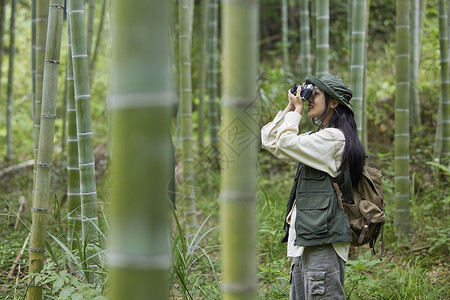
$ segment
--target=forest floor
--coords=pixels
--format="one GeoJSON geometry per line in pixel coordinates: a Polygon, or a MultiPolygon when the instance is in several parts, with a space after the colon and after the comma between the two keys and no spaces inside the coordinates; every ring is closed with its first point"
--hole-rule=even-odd
{"type": "MultiPolygon", "coordinates": [[[[450,261],[449,206],[448,199],[441,203],[431,202],[436,197],[448,196],[449,192],[445,176],[443,185],[446,190],[440,194],[435,190],[422,190],[411,210],[411,234],[408,241],[398,241],[393,232],[393,207],[392,196],[389,190],[392,185],[387,180],[385,189],[386,193],[388,221],[385,227],[385,254],[380,257],[381,241],[376,243],[377,256],[373,256],[368,247],[352,248],[346,270],[346,278],[345,289],[348,299],[450,299],[450,261]]],[[[289,273],[290,261],[285,258],[285,245],[280,243],[282,235],[282,220],[285,208],[285,200],[289,193],[293,168],[276,164],[261,168],[258,182],[259,190],[257,202],[258,278],[258,299],[287,299],[289,291],[289,273]]],[[[25,166],[0,176],[0,299],[22,299],[26,290],[26,277],[28,266],[28,249],[30,222],[30,207],[32,183],[32,166],[25,166]]],[[[184,249],[183,260],[198,260],[184,267],[185,274],[172,274],[173,286],[171,299],[220,299],[221,268],[220,263],[220,230],[216,227],[219,223],[219,204],[215,201],[217,197],[220,178],[217,171],[209,169],[198,188],[198,217],[200,228],[197,242],[205,254],[199,255],[188,249],[189,245],[178,241],[176,249],[184,249]]],[[[51,202],[51,211],[53,216],[50,220],[48,231],[59,237],[64,236],[66,227],[64,217],[66,213],[64,167],[57,163],[53,168],[52,190],[56,193],[51,202]]],[[[107,175],[104,148],[97,151],[97,185],[99,190],[104,192],[106,199],[109,182],[107,175]]],[[[260,154],[260,167],[272,159],[265,154],[260,154]]],[[[174,231],[183,236],[183,229],[174,226],[174,231]]],[[[183,223],[182,213],[178,213],[179,223],[183,223]]],[[[45,289],[50,293],[53,287],[49,285],[45,289]]],[[[183,268],[178,266],[176,271],[181,273],[183,268]]],[[[53,245],[54,251],[59,251],[57,246],[53,245]]],[[[107,201],[100,199],[103,206],[107,201]]],[[[49,255],[48,262],[53,259],[49,255]]]]}

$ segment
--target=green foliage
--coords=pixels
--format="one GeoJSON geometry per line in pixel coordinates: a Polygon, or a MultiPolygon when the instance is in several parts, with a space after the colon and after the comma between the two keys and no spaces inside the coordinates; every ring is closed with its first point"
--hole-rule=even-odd
{"type": "Polygon", "coordinates": [[[172,235],[172,265],[170,277],[171,284],[174,288],[170,291],[172,297],[177,298],[178,294],[184,299],[195,299],[199,298],[208,299],[215,299],[221,296],[221,290],[219,281],[212,255],[220,247],[215,245],[200,246],[200,244],[204,244],[210,233],[216,230],[218,226],[213,227],[209,229],[205,228],[211,215],[207,217],[192,237],[188,238],[186,231],[181,225],[176,212],[172,209],[176,226],[176,230],[172,235]],[[211,285],[211,281],[215,281],[215,285],[211,285]],[[201,284],[208,281],[208,285],[201,284]]]}
{"type": "Polygon", "coordinates": [[[426,240],[429,245],[431,246],[428,250],[429,253],[433,253],[440,252],[449,254],[450,252],[450,228],[448,227],[443,227],[445,228],[439,227],[438,228],[431,226],[426,226],[425,232],[426,232],[428,236],[426,240]]]}
{"type": "Polygon", "coordinates": [[[73,273],[70,273],[66,270],[61,270],[53,261],[46,263],[41,273],[36,274],[33,278],[33,283],[43,285],[48,294],[52,296],[54,299],[91,300],[106,300],[107,298],[102,295],[102,289],[93,288],[92,285],[88,284],[73,273]]]}
{"type": "Polygon", "coordinates": [[[371,253],[372,252],[368,251],[364,254],[359,256],[357,260],[349,260],[347,261],[345,273],[346,273],[345,283],[345,287],[346,297],[349,299],[360,299],[361,294],[368,290],[373,289],[377,287],[378,283],[374,275],[374,266],[380,263],[380,260],[372,259],[371,257],[371,253]]]}
{"type": "Polygon", "coordinates": [[[370,251],[355,260],[347,262],[345,291],[348,299],[445,299],[448,295],[443,282],[433,282],[433,279],[429,277],[430,273],[427,269],[423,267],[419,258],[402,264],[394,263],[382,263],[380,260],[370,259],[370,251]]]}
{"type": "Polygon", "coordinates": [[[258,208],[257,212],[258,226],[258,255],[259,269],[258,276],[259,284],[258,289],[260,299],[287,299],[290,287],[289,280],[289,269],[291,260],[286,258],[286,244],[280,243],[285,234],[282,229],[285,212],[286,202],[289,196],[289,192],[293,181],[292,177],[295,173],[294,167],[283,165],[277,166],[270,153],[262,152],[259,156],[259,161],[261,174],[258,186],[258,208]],[[273,167],[271,171],[269,167],[273,167]]]}

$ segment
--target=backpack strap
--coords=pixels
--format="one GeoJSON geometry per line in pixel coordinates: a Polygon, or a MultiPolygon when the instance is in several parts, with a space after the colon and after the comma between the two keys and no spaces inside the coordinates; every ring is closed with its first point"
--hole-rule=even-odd
{"type": "Polygon", "coordinates": [[[360,235],[358,239],[358,243],[361,244],[362,244],[363,241],[366,233],[367,233],[369,226],[371,222],[372,216],[373,218],[373,213],[370,213],[367,220],[366,221],[364,225],[360,235]]]}
{"type": "Polygon", "coordinates": [[[334,188],[338,198],[340,205],[341,209],[344,210],[343,204],[341,196],[341,193],[338,183],[332,180],[332,184],[334,188]]]}

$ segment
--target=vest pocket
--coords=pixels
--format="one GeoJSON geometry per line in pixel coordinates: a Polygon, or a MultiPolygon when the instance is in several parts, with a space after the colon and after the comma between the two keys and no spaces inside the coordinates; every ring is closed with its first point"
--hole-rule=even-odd
{"type": "Polygon", "coordinates": [[[328,208],[333,197],[333,194],[321,192],[301,192],[297,195],[298,197],[296,206],[297,214],[295,222],[296,234],[305,239],[315,239],[329,237],[328,228],[329,212],[328,208]]]}

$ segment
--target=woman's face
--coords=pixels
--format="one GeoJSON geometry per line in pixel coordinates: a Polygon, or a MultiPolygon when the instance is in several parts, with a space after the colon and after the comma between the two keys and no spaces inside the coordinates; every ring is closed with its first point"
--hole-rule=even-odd
{"type": "Polygon", "coordinates": [[[308,114],[307,112],[308,117],[313,118],[320,118],[322,115],[324,111],[326,106],[325,103],[325,93],[316,87],[314,90],[312,95],[308,101],[308,114]]]}

